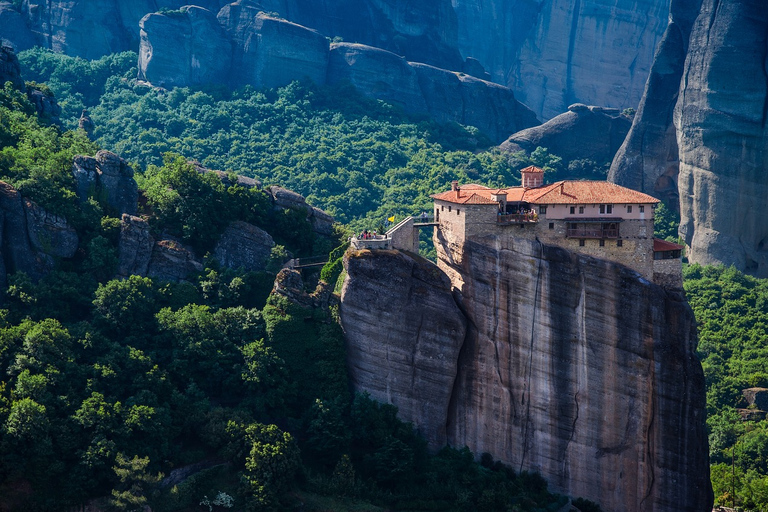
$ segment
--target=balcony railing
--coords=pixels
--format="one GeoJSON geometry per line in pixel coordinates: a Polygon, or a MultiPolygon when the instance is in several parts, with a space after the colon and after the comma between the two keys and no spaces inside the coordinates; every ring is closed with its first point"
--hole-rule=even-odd
{"type": "Polygon", "coordinates": [[[577,228],[567,228],[567,237],[574,238],[619,238],[619,232],[618,228],[606,228],[581,227],[577,228]]]}
{"type": "Polygon", "coordinates": [[[514,224],[533,223],[538,222],[538,215],[534,213],[527,213],[523,214],[499,214],[497,217],[497,224],[514,224]]]}

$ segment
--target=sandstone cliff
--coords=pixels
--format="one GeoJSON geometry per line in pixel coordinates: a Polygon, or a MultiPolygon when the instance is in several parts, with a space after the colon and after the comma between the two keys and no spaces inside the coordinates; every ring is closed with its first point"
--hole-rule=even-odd
{"type": "MultiPolygon", "coordinates": [[[[516,100],[512,91],[508,88],[461,73],[410,62],[401,56],[383,49],[361,44],[329,42],[320,32],[262,13],[255,4],[239,2],[224,7],[215,19],[211,12],[201,8],[185,7],[179,12],[150,14],[141,20],[141,45],[139,55],[139,78],[163,87],[220,83],[274,87],[286,85],[294,80],[310,80],[318,84],[350,83],[365,95],[392,103],[413,114],[428,114],[442,122],[456,122],[477,127],[498,143],[514,132],[539,123],[532,111],[516,100]]],[[[474,73],[482,75],[480,65],[468,64],[474,73]]]]}
{"type": "Polygon", "coordinates": [[[495,80],[512,88],[519,100],[528,106],[542,119],[548,119],[565,111],[568,105],[577,102],[620,108],[635,107],[640,99],[653,58],[655,48],[666,26],[670,0],[615,0],[607,2],[598,0],[453,0],[458,22],[458,47],[464,57],[470,56],[479,60],[495,80]]]}
{"type": "Polygon", "coordinates": [[[618,109],[609,109],[581,104],[574,104],[569,107],[568,111],[553,118],[541,125],[525,129],[510,136],[500,147],[504,151],[510,152],[523,151],[530,153],[540,146],[548,149],[550,153],[562,157],[565,165],[574,160],[589,159],[600,165],[610,164],[629,131],[631,124],[629,117],[622,115],[618,109]]]}
{"type": "Polygon", "coordinates": [[[678,194],[681,219],[680,232],[689,248],[689,261],[705,264],[723,263],[762,277],[768,276],[768,225],[764,220],[768,211],[768,176],[765,171],[768,165],[764,156],[768,143],[765,106],[768,101],[768,80],[765,73],[765,48],[768,43],[768,12],[762,2],[745,0],[673,2],[669,28],[659,49],[643,102],[624,146],[613,161],[610,180],[676,201],[678,194]]]}
{"type": "Polygon", "coordinates": [[[460,245],[437,239],[439,268],[452,280],[453,296],[443,283],[445,278],[434,274],[428,282],[411,271],[419,265],[426,271],[429,263],[412,264],[406,256],[388,252],[347,254],[347,273],[342,294],[341,319],[347,335],[350,374],[358,390],[370,390],[374,397],[399,405],[402,418],[415,424],[436,445],[444,432],[449,445],[467,446],[477,454],[486,452],[520,470],[539,471],[556,491],[591,499],[610,511],[704,511],[711,508],[702,368],[695,355],[696,339],[693,314],[682,296],[646,282],[624,266],[519,239],[460,245]],[[465,338],[456,339],[466,321],[465,338]],[[450,394],[449,407],[445,409],[446,394],[450,394]]]}

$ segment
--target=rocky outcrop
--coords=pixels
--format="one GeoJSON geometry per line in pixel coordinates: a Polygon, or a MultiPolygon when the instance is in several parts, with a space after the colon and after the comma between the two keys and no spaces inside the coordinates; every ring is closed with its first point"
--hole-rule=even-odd
{"type": "Polygon", "coordinates": [[[673,2],[670,23],[647,86],[645,97],[623,149],[616,156],[609,176],[612,181],[662,196],[674,203],[678,197],[681,216],[680,233],[688,246],[689,262],[734,265],[741,270],[762,277],[768,276],[768,226],[763,220],[768,212],[768,181],[764,154],[768,144],[765,106],[768,99],[768,81],[763,50],[768,42],[768,13],[760,2],[729,0],[723,1],[673,2]]]}
{"type": "Polygon", "coordinates": [[[139,79],[150,82],[154,85],[168,88],[178,86],[209,84],[228,84],[230,79],[232,45],[224,31],[219,25],[213,12],[196,6],[186,6],[178,11],[149,14],[140,20],[139,79]]]}
{"type": "Polygon", "coordinates": [[[502,150],[509,152],[524,151],[531,153],[538,147],[545,147],[553,154],[561,157],[566,165],[571,161],[586,159],[591,160],[601,166],[609,164],[625,138],[631,126],[631,120],[617,109],[610,109],[580,104],[569,105],[568,112],[559,115],[539,126],[532,127],[513,134],[500,146],[502,150]]]}
{"type": "Polygon", "coordinates": [[[148,270],[154,244],[154,239],[151,234],[149,224],[143,219],[127,214],[123,214],[121,220],[121,227],[118,248],[118,260],[117,277],[126,278],[132,275],[147,276],[148,270]]]}
{"type": "Polygon", "coordinates": [[[344,259],[347,275],[343,283],[341,317],[347,343],[347,361],[353,388],[369,392],[374,399],[397,405],[401,419],[412,422],[433,449],[440,449],[447,441],[445,426],[451,394],[458,369],[457,363],[468,324],[452,297],[449,279],[429,262],[397,251],[348,251],[344,259]]]}
{"type": "Polygon", "coordinates": [[[176,282],[185,281],[191,274],[200,272],[204,269],[203,265],[195,255],[194,251],[177,240],[172,238],[168,237],[156,241],[153,247],[147,271],[147,276],[158,280],[176,282]]]}
{"type": "Polygon", "coordinates": [[[449,299],[445,287],[424,284],[424,278],[409,277],[409,269],[417,266],[397,252],[381,251],[361,257],[352,252],[346,259],[347,273],[340,312],[347,336],[350,370],[357,390],[373,390],[375,396],[400,406],[401,416],[439,440],[444,428],[448,445],[470,448],[476,454],[486,452],[517,470],[538,471],[555,491],[596,501],[603,510],[670,512],[710,510],[713,498],[709,480],[703,373],[696,355],[695,316],[681,294],[648,283],[627,267],[523,239],[494,237],[458,246],[436,237],[439,270],[433,266],[428,283],[444,283],[443,272],[450,278],[458,311],[449,299]],[[438,339],[439,353],[422,352],[423,339],[438,339]],[[467,333],[459,343],[451,334],[466,318],[467,333]],[[451,393],[447,411],[442,407],[446,393],[451,393]],[[441,392],[424,389],[434,384],[441,392]],[[419,306],[430,311],[422,317],[419,306]]]}
{"type": "Polygon", "coordinates": [[[12,48],[17,52],[31,48],[35,45],[35,38],[32,32],[27,25],[25,17],[9,2],[0,2],[0,26],[2,29],[0,32],[0,46],[8,46],[12,48]]]}
{"type": "Polygon", "coordinates": [[[276,244],[268,233],[253,225],[241,221],[237,221],[228,226],[218,241],[213,253],[214,258],[222,265],[229,268],[240,269],[247,271],[264,271],[270,259],[271,250],[276,244]]]}
{"type": "Polygon", "coordinates": [[[272,200],[274,209],[285,209],[304,210],[307,214],[307,219],[312,225],[315,232],[322,236],[333,236],[333,228],[334,218],[322,210],[307,204],[305,198],[297,193],[279,186],[271,186],[266,188],[272,200]]]}
{"type": "Polygon", "coordinates": [[[137,212],[138,198],[138,186],[133,177],[133,170],[124,160],[114,153],[105,150],[101,150],[93,157],[79,155],[74,158],[72,172],[75,178],[77,193],[81,201],[85,201],[90,197],[96,195],[104,198],[117,215],[127,214],[133,215],[137,212]]]}
{"type": "Polygon", "coordinates": [[[29,200],[23,199],[26,216],[28,237],[31,245],[34,250],[52,257],[61,258],[71,258],[77,250],[79,242],[78,236],[74,228],[70,226],[65,218],[48,212],[29,200]]]}
{"type": "Polygon", "coordinates": [[[768,277],[768,178],[768,127],[768,76],[766,72],[766,49],[768,45],[768,11],[763,3],[755,0],[705,1],[693,28],[679,96],[675,111],[675,123],[679,152],[680,232],[688,247],[688,260],[699,263],[732,265],[760,277],[768,277]]]}
{"type": "Polygon", "coordinates": [[[24,90],[24,82],[21,76],[21,71],[17,56],[11,47],[0,45],[0,86],[4,86],[5,82],[11,82],[17,90],[24,90]]]}
{"type": "Polygon", "coordinates": [[[225,27],[235,43],[235,50],[232,67],[232,78],[235,83],[249,84],[262,88],[269,88],[283,86],[294,80],[308,79],[319,84],[325,83],[328,61],[329,48],[327,39],[318,32],[285,20],[269,16],[259,11],[258,7],[240,3],[224,7],[218,15],[219,22],[225,27]]]}
{"type": "Polygon", "coordinates": [[[670,21],[659,45],[649,77],[630,132],[613,160],[608,178],[614,182],[662,198],[676,210],[678,203],[677,179],[679,167],[677,140],[673,120],[673,112],[677,99],[692,26],[701,6],[701,0],[688,1],[673,0],[670,7],[670,21]]]}
{"type": "MultiPolygon", "coordinates": [[[[276,87],[286,85],[292,81],[308,79],[318,84],[350,83],[364,95],[394,104],[411,114],[429,114],[442,122],[456,122],[477,127],[498,143],[515,131],[538,124],[535,115],[515,99],[510,89],[464,74],[410,62],[395,53],[362,44],[340,43],[329,44],[326,38],[314,30],[263,14],[255,4],[240,2],[224,7],[218,17],[219,27],[209,12],[186,10],[173,14],[151,14],[142,20],[142,39],[139,62],[139,78],[163,87],[212,83],[248,84],[260,87],[276,87]],[[193,25],[197,35],[191,37],[193,25]],[[228,43],[234,51],[226,50],[228,43]],[[203,55],[199,46],[207,51],[203,55]]],[[[475,74],[484,74],[479,63],[470,61],[467,65],[475,74]]]]}
{"type": "Polygon", "coordinates": [[[349,82],[365,95],[386,101],[402,107],[405,111],[413,113],[427,113],[426,104],[415,71],[404,58],[384,50],[359,44],[341,43],[331,45],[328,75],[328,83],[349,82]]]}
{"type": "Polygon", "coordinates": [[[421,91],[431,116],[440,122],[455,122],[476,127],[496,141],[502,140],[509,134],[521,129],[540,124],[533,112],[515,99],[513,92],[508,88],[461,73],[457,73],[423,64],[411,63],[411,67],[415,69],[421,91]]]}
{"type": "Polygon", "coordinates": [[[608,2],[597,0],[453,0],[458,22],[458,47],[462,55],[477,58],[496,81],[513,89],[518,99],[533,110],[539,118],[549,119],[565,111],[568,105],[577,102],[620,108],[635,107],[641,97],[656,46],[666,28],[669,11],[669,0],[619,0],[608,2]]]}
{"type": "Polygon", "coordinates": [[[39,280],[54,268],[56,258],[71,258],[77,249],[79,241],[75,231],[64,218],[47,212],[36,204],[22,197],[17,190],[6,183],[0,181],[0,251],[2,256],[0,263],[0,285],[6,286],[6,273],[24,272],[33,280],[39,280]]]}

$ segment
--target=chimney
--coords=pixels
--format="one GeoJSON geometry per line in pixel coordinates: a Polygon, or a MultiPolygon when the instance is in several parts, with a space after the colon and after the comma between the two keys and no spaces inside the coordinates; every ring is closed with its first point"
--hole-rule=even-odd
{"type": "Polygon", "coordinates": [[[458,185],[458,181],[455,180],[451,182],[452,191],[454,191],[457,199],[459,198],[460,188],[458,185]]]}

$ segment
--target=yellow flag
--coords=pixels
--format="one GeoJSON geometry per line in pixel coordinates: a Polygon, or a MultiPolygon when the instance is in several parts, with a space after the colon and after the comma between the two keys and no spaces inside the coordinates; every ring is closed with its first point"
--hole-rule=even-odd
{"type": "Polygon", "coordinates": [[[392,216],[387,219],[388,221],[394,223],[395,217],[396,216],[392,216]]]}

